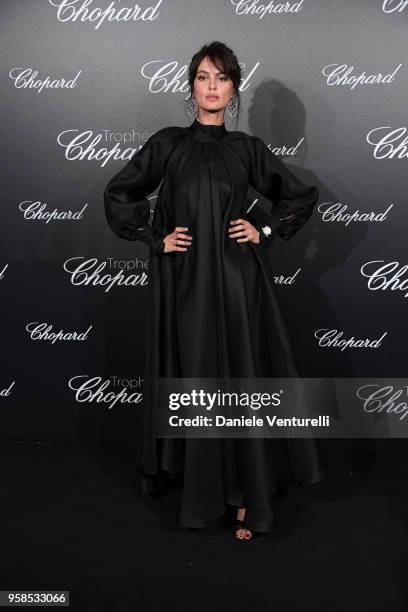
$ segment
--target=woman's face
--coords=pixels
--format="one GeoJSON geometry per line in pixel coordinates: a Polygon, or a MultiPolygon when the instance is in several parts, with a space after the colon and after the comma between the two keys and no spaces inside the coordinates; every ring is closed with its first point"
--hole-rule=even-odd
{"type": "Polygon", "coordinates": [[[204,58],[199,65],[194,82],[194,95],[200,110],[209,112],[224,111],[234,93],[233,83],[231,79],[217,68],[208,58],[204,58]]]}

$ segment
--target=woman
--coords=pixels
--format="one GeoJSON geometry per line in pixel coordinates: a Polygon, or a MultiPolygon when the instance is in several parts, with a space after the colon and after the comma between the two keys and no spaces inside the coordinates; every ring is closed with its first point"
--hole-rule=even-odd
{"type": "Polygon", "coordinates": [[[150,246],[148,345],[146,360],[143,423],[140,428],[139,461],[145,492],[163,479],[184,475],[179,524],[191,528],[204,527],[210,519],[218,518],[230,508],[236,508],[235,538],[248,540],[257,533],[271,530],[273,521],[272,494],[288,485],[317,482],[324,476],[324,465],[315,441],[311,439],[158,438],[155,434],[156,378],[237,377],[298,377],[286,329],[274,291],[274,279],[265,252],[276,233],[288,241],[309,218],[318,199],[318,190],[299,181],[260,139],[240,131],[227,131],[224,122],[225,109],[234,116],[239,108],[240,67],[233,51],[219,41],[203,46],[194,56],[189,67],[190,98],[188,104],[197,114],[189,127],[166,127],[154,133],[121,171],[110,180],[104,194],[107,221],[116,235],[129,240],[142,240],[150,246]],[[246,214],[246,195],[249,184],[275,203],[269,215],[258,206],[246,214]],[[150,203],[147,197],[161,183],[151,224],[150,203]]]}

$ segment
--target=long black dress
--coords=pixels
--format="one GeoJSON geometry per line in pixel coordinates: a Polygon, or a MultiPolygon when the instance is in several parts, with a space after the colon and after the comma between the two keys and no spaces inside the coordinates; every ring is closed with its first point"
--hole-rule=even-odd
{"type": "Polygon", "coordinates": [[[326,464],[314,439],[218,438],[156,438],[154,409],[157,378],[234,377],[294,377],[298,375],[286,327],[274,290],[273,274],[265,252],[276,233],[287,241],[308,221],[319,196],[317,188],[305,185],[292,174],[281,160],[271,152],[261,139],[239,131],[227,131],[224,125],[204,125],[195,119],[189,127],[166,127],[154,133],[118,174],[109,181],[104,194],[107,221],[116,235],[129,240],[141,240],[150,245],[148,330],[143,417],[139,439],[139,465],[145,484],[158,475],[183,475],[183,485],[178,524],[187,527],[201,527],[225,513],[227,505],[247,508],[246,517],[249,528],[269,532],[273,523],[273,492],[289,486],[316,482],[324,476],[326,464]],[[229,221],[246,217],[260,232],[260,243],[238,242],[228,235],[229,221]],[[163,238],[177,226],[186,226],[193,240],[187,251],[164,253],[163,238]],[[269,214],[256,205],[246,214],[248,184],[274,203],[269,214]],[[147,197],[161,184],[152,218],[147,197]]]}

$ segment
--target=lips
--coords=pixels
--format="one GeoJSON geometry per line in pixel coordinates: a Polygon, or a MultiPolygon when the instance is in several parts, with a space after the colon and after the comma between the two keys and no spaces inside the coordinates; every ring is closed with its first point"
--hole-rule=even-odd
{"type": "Polygon", "coordinates": [[[217,96],[206,96],[206,99],[211,100],[217,100],[220,98],[217,96]]]}

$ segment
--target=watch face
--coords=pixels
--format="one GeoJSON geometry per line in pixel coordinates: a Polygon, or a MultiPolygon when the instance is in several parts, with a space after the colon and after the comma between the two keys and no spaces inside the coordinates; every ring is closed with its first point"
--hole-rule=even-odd
{"type": "Polygon", "coordinates": [[[271,228],[268,226],[263,226],[262,228],[262,232],[267,236],[269,236],[271,233],[271,228]]]}

